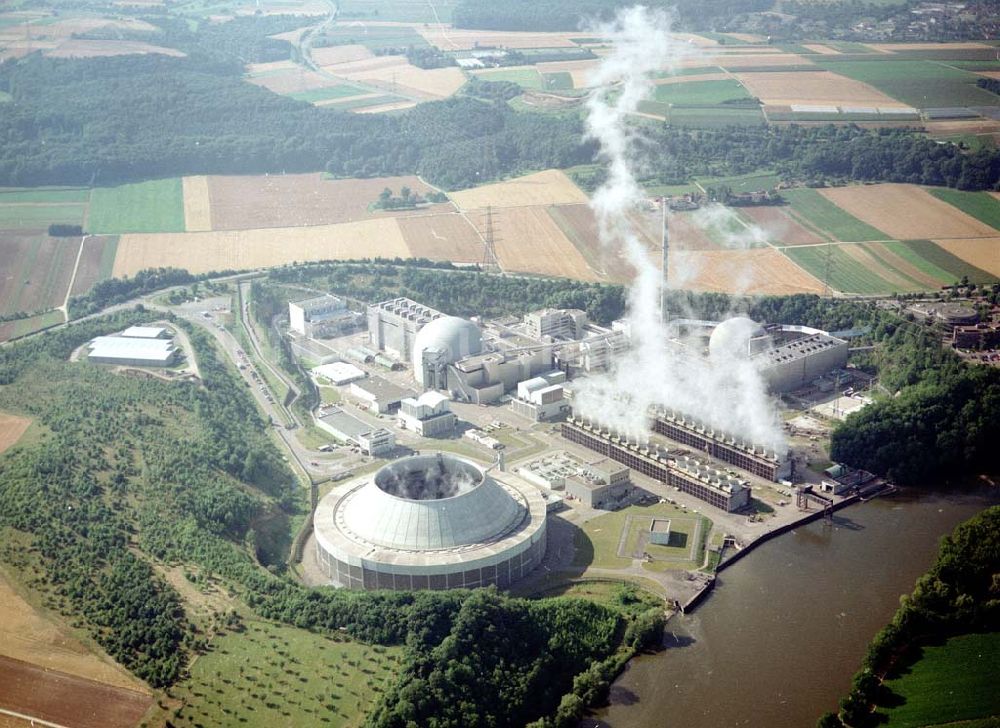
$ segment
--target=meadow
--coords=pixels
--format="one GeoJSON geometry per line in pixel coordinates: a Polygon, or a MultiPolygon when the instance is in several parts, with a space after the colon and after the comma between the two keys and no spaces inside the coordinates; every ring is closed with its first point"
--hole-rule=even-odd
{"type": "Polygon", "coordinates": [[[332,87],[312,89],[288,94],[289,97],[298,100],[311,102],[324,101],[331,99],[336,99],[356,96],[366,92],[366,91],[347,84],[340,84],[332,87]]]}
{"type": "Polygon", "coordinates": [[[961,210],[967,214],[1000,231],[1000,200],[986,192],[969,192],[946,188],[927,188],[928,192],[937,198],[961,210]]]}
{"type": "Polygon", "coordinates": [[[889,239],[888,235],[866,224],[839,208],[814,189],[808,188],[782,190],[782,195],[791,204],[793,216],[808,226],[841,241],[867,241],[889,239]]]}
{"type": "Polygon", "coordinates": [[[511,68],[507,69],[494,70],[476,73],[475,75],[483,80],[490,81],[506,81],[516,83],[525,89],[540,90],[543,83],[541,74],[533,68],[511,68]]]}
{"type": "Polygon", "coordinates": [[[712,106],[736,100],[750,100],[750,95],[741,83],[733,79],[725,80],[699,81],[660,85],[656,87],[655,98],[657,102],[691,106],[712,106]]]}
{"type": "Polygon", "coordinates": [[[95,188],[92,192],[87,228],[90,233],[107,234],[154,232],[183,232],[185,228],[182,182],[180,178],[168,178],[108,188],[95,188]]]}
{"type": "Polygon", "coordinates": [[[832,244],[826,246],[797,246],[781,251],[794,262],[821,280],[825,280],[829,270],[829,285],[834,289],[848,293],[867,295],[874,295],[892,292],[893,286],[873,270],[860,266],[857,261],[843,250],[844,246],[832,244]]]}
{"type": "Polygon", "coordinates": [[[367,18],[372,20],[414,23],[446,23],[450,22],[454,7],[458,4],[457,0],[434,0],[433,4],[422,0],[343,0],[339,5],[339,16],[346,21],[367,18]]]}
{"type": "Polygon", "coordinates": [[[977,76],[972,73],[931,61],[921,60],[900,60],[888,59],[884,56],[864,61],[852,61],[830,60],[831,56],[816,58],[816,63],[838,74],[867,83],[888,95],[915,108],[925,109],[942,107],[991,106],[996,104],[996,96],[976,86],[977,76]]]}

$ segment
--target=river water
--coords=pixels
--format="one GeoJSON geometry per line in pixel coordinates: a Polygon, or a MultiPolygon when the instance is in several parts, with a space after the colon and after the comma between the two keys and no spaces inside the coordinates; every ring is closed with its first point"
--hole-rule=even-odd
{"type": "Polygon", "coordinates": [[[897,495],[850,507],[837,513],[832,526],[816,522],[768,542],[719,575],[715,590],[692,615],[670,619],[666,650],[634,660],[612,689],[612,705],[597,716],[601,724],[615,728],[726,728],[730,726],[761,728],[810,728],[824,711],[836,709],[839,698],[845,695],[872,636],[887,623],[898,606],[900,595],[911,592],[915,581],[934,562],[940,537],[997,499],[997,492],[980,490],[954,495],[897,495]]]}

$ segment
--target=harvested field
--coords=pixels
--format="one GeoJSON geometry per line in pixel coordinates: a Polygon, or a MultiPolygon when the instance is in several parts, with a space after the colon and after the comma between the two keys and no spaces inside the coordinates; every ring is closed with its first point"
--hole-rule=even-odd
{"type": "Polygon", "coordinates": [[[996,230],[937,198],[916,185],[898,184],[880,184],[826,189],[819,191],[827,199],[842,209],[861,220],[882,230],[892,238],[903,240],[929,238],[968,238],[996,236],[996,230]]]}
{"type": "MultiPolygon", "coordinates": [[[[0,412],[0,453],[4,452],[17,443],[31,423],[30,419],[0,412]]],[[[20,599],[0,574],[0,611],[3,615],[3,619],[0,619],[0,635],[7,636],[8,626],[15,620],[17,615],[26,610],[19,609],[18,599],[20,599]]],[[[6,654],[10,647],[6,640],[0,640],[0,651],[6,654]]],[[[21,600],[24,607],[30,610],[30,606],[21,600]]]]}
{"type": "Polygon", "coordinates": [[[740,214],[761,227],[767,232],[769,241],[779,245],[791,245],[814,244],[825,242],[818,234],[806,228],[794,219],[781,207],[760,206],[740,208],[740,214]]]}
{"type": "Polygon", "coordinates": [[[547,170],[533,174],[503,182],[486,185],[462,191],[450,193],[451,200],[461,209],[484,208],[488,206],[499,207],[507,207],[578,203],[586,203],[589,199],[561,170],[547,170]]]}
{"type": "Polygon", "coordinates": [[[375,87],[404,94],[408,93],[423,98],[444,98],[453,94],[466,83],[466,78],[458,67],[423,69],[409,63],[405,56],[382,56],[377,59],[380,63],[374,67],[368,67],[372,62],[362,61],[360,66],[353,63],[340,65],[326,69],[348,80],[365,82],[375,87]]]}
{"type": "Polygon", "coordinates": [[[118,241],[118,236],[88,236],[83,243],[83,251],[80,257],[76,272],[71,293],[74,296],[86,294],[92,287],[96,283],[111,277],[118,241]]]}
{"type": "Polygon", "coordinates": [[[866,43],[866,45],[880,52],[912,51],[933,50],[947,50],[988,49],[992,47],[984,43],[971,41],[967,42],[959,42],[937,43],[933,42],[891,43],[866,43]]]}
{"type": "Polygon", "coordinates": [[[841,52],[836,49],[826,45],[815,43],[808,43],[801,46],[822,55],[839,55],[841,52]]]}
{"type": "Polygon", "coordinates": [[[443,50],[466,50],[478,47],[502,47],[510,49],[569,47],[578,47],[571,39],[580,36],[580,33],[513,32],[457,29],[439,25],[423,25],[414,27],[429,43],[443,50]]]}
{"type": "Polygon", "coordinates": [[[801,72],[737,73],[740,79],[751,93],[768,105],[793,105],[806,104],[891,107],[901,108],[905,105],[864,83],[826,71],[799,71],[801,72]]]}
{"type": "Polygon", "coordinates": [[[675,212],[668,217],[669,244],[670,248],[676,250],[717,250],[722,247],[719,242],[713,239],[708,232],[696,223],[695,215],[689,212],[675,212]]]}
{"type": "Polygon", "coordinates": [[[389,103],[366,106],[358,106],[350,110],[357,114],[366,114],[379,113],[402,110],[411,108],[417,105],[417,101],[397,101],[389,103]]]}
{"type": "MultiPolygon", "coordinates": [[[[582,255],[590,267],[604,279],[625,284],[634,278],[635,271],[627,261],[619,243],[609,247],[600,241],[596,219],[589,205],[584,204],[553,205],[548,210],[551,218],[582,255]]],[[[653,220],[648,216],[636,211],[631,217],[633,227],[652,259],[658,260],[660,256],[659,221],[659,213],[652,214],[653,220]]]]}
{"type": "Polygon", "coordinates": [[[823,293],[823,285],[821,281],[810,275],[773,248],[759,248],[733,251],[729,250],[697,251],[670,249],[669,256],[669,281],[672,286],[688,290],[710,292],[741,293],[755,295],[788,295],[798,293],[823,293]]]}
{"type": "Polygon", "coordinates": [[[1000,237],[989,237],[991,238],[967,239],[934,239],[935,243],[947,252],[976,267],[996,277],[1000,277],[1000,237]]]}
{"type": "Polygon", "coordinates": [[[69,39],[54,49],[48,50],[44,55],[57,58],[86,58],[131,55],[157,54],[175,57],[183,57],[187,54],[175,49],[152,45],[144,42],[120,40],[101,40],[69,39]]]}
{"type": "Polygon", "coordinates": [[[675,76],[669,76],[655,80],[655,84],[659,86],[688,83],[694,81],[724,81],[732,78],[729,74],[721,73],[706,73],[704,74],[690,74],[675,76]]]}
{"type": "Polygon", "coordinates": [[[343,224],[214,232],[147,234],[124,235],[120,238],[114,268],[115,277],[134,274],[143,268],[178,267],[197,273],[226,270],[244,270],[281,265],[297,261],[344,260],[380,257],[390,258],[410,256],[396,219],[384,218],[343,224]]]}
{"type": "MultiPolygon", "coordinates": [[[[26,601],[11,582],[0,571],[0,655],[32,664],[42,668],[88,678],[94,682],[147,693],[145,685],[106,655],[97,654],[78,640],[64,627],[26,601]]],[[[0,413],[0,453],[15,443],[30,423],[28,419],[0,413]]]]}
{"type": "Polygon", "coordinates": [[[247,78],[249,82],[279,94],[288,94],[339,85],[340,81],[297,66],[294,70],[247,78]]]}
{"type": "Polygon", "coordinates": [[[681,67],[693,67],[701,65],[718,65],[727,69],[737,70],[744,68],[801,66],[812,66],[812,62],[808,57],[787,53],[742,53],[737,55],[717,54],[707,57],[703,63],[696,60],[682,62],[681,67]]]}
{"type": "Polygon", "coordinates": [[[69,285],[80,244],[80,238],[53,238],[43,234],[28,235],[12,233],[0,233],[0,313],[30,312],[47,310],[62,305],[69,285]]]}
{"type": "Polygon", "coordinates": [[[182,178],[185,231],[206,231],[212,229],[208,178],[202,175],[182,178]]]}
{"type": "Polygon", "coordinates": [[[1000,132],[1000,122],[988,119],[968,119],[966,120],[955,120],[933,121],[924,122],[923,126],[929,134],[937,136],[946,135],[971,134],[995,134],[1000,132]]]}
{"type": "Polygon", "coordinates": [[[541,73],[556,73],[565,72],[569,73],[572,79],[574,88],[579,89],[588,88],[590,83],[590,75],[598,63],[598,59],[588,59],[590,60],[562,61],[547,62],[536,64],[535,68],[541,73]]]}
{"type": "Polygon", "coordinates": [[[265,63],[250,64],[246,66],[246,70],[247,74],[252,76],[268,74],[272,74],[283,71],[293,71],[298,69],[299,67],[296,63],[290,60],[284,60],[265,63]]]}
{"type": "Polygon", "coordinates": [[[464,216],[457,213],[402,218],[397,221],[406,244],[412,256],[463,263],[478,263],[483,261],[484,253],[484,243],[474,225],[480,223],[477,219],[472,222],[464,216]]]}
{"type": "Polygon", "coordinates": [[[61,672],[45,669],[6,657],[0,657],[0,705],[9,710],[61,725],[77,728],[134,728],[153,702],[152,697],[140,692],[110,686],[61,672]]]}
{"type": "MultiPolygon", "coordinates": [[[[884,249],[878,251],[880,255],[875,255],[876,251],[864,244],[849,244],[840,246],[840,250],[852,259],[860,268],[876,272],[889,286],[892,292],[910,292],[920,290],[937,290],[942,283],[929,276],[918,281],[896,269],[894,263],[901,262],[905,264],[898,256],[894,256],[892,261],[887,260],[887,255],[884,249]]],[[[920,274],[913,266],[908,266],[909,270],[920,274]]],[[[872,248],[878,244],[871,244],[872,248]]]]}
{"type": "Polygon", "coordinates": [[[311,56],[316,65],[323,67],[368,59],[373,57],[373,52],[363,45],[342,45],[322,48],[315,48],[310,51],[311,56]]]}
{"type": "MultiPolygon", "coordinates": [[[[600,280],[600,276],[591,269],[586,260],[550,217],[544,206],[506,208],[494,211],[494,219],[497,230],[496,251],[502,268],[506,271],[532,273],[553,276],[559,276],[586,281],[600,280]]],[[[485,211],[479,210],[472,215],[481,217],[485,211]]]]}
{"type": "Polygon", "coordinates": [[[387,187],[397,194],[406,185],[415,193],[424,195],[432,189],[414,176],[361,179],[329,180],[318,174],[255,176],[209,176],[208,182],[213,230],[236,230],[278,227],[325,225],[377,218],[400,217],[452,211],[453,207],[448,203],[435,204],[416,210],[399,210],[388,212],[369,210],[369,205],[377,201],[380,193],[387,187]]]}
{"type": "Polygon", "coordinates": [[[766,39],[760,35],[743,33],[731,33],[733,32],[725,34],[730,37],[742,42],[751,44],[756,43],[763,43],[766,39]]]}

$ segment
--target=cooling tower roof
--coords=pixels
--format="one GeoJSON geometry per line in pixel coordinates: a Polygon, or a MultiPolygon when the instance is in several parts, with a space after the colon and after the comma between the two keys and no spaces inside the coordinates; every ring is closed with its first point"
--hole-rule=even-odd
{"type": "Polygon", "coordinates": [[[749,354],[749,343],[752,338],[764,333],[762,327],[751,319],[746,317],[733,317],[722,322],[715,327],[709,339],[709,355],[714,358],[747,358],[749,354]]]}

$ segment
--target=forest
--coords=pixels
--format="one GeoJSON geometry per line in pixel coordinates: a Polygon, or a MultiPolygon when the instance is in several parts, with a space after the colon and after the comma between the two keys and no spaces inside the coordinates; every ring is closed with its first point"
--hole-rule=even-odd
{"type": "Polygon", "coordinates": [[[828,713],[819,720],[817,728],[838,728],[845,725],[855,728],[865,728],[879,724],[879,715],[871,710],[878,705],[892,705],[894,696],[881,682],[888,674],[905,672],[907,663],[919,655],[920,646],[957,635],[1000,630],[1000,593],[996,576],[997,556],[1000,551],[1000,506],[994,506],[963,523],[942,540],[938,556],[930,570],[919,579],[912,594],[902,598],[900,607],[889,624],[872,639],[860,669],[854,677],[850,694],[841,701],[839,714],[828,713]]]}

